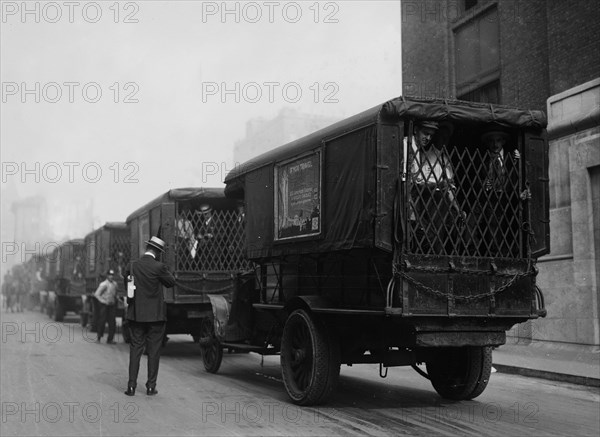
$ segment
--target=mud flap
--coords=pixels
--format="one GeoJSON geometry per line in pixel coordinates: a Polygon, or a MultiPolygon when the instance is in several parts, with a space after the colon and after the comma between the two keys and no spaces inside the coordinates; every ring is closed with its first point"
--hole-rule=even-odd
{"type": "Polygon", "coordinates": [[[214,331],[217,338],[221,341],[225,341],[225,328],[227,324],[230,314],[230,305],[224,296],[220,295],[209,295],[208,296],[210,300],[213,314],[214,322],[214,331]]]}

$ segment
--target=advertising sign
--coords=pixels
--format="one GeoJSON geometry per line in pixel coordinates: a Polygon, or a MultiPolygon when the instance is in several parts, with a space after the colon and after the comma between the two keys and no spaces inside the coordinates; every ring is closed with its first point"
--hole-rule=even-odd
{"type": "Polygon", "coordinates": [[[322,226],[321,217],[321,151],[316,152],[275,166],[275,178],[276,182],[275,203],[275,240],[320,235],[322,226]]]}

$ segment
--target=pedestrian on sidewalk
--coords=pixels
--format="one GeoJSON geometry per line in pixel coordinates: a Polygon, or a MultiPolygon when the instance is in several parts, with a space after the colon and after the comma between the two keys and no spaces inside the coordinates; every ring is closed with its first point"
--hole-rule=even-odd
{"type": "Polygon", "coordinates": [[[100,285],[94,294],[99,304],[99,313],[97,331],[97,342],[100,343],[103,336],[106,323],[108,322],[108,335],[107,344],[115,344],[114,337],[116,329],[117,285],[116,281],[114,281],[114,272],[112,269],[107,272],[107,279],[100,283],[100,285]]]}
{"type": "Polygon", "coordinates": [[[125,394],[129,396],[135,395],[139,370],[140,360],[145,347],[148,354],[148,366],[146,387],[148,395],[157,395],[156,386],[160,356],[160,349],[166,332],[166,306],[161,285],[171,289],[175,284],[175,279],[166,264],[160,262],[159,258],[165,249],[165,242],[154,235],[150,240],[146,241],[146,251],[140,259],[132,263],[125,276],[126,286],[132,287],[127,282],[132,282],[135,288],[134,297],[130,298],[128,289],[128,304],[126,317],[129,322],[131,339],[130,343],[129,378],[125,394]]]}

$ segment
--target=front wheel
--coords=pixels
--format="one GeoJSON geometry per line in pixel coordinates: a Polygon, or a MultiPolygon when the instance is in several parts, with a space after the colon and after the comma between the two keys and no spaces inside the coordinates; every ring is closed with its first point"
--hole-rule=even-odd
{"type": "Polygon", "coordinates": [[[293,402],[299,405],[312,405],[325,402],[337,384],[340,368],[340,355],[339,342],[335,341],[335,336],[325,326],[304,310],[294,310],[285,323],[282,337],[280,358],[281,362],[282,376],[287,393],[293,402]]]}
{"type": "Polygon", "coordinates": [[[204,366],[207,372],[212,373],[217,373],[221,364],[223,356],[223,349],[219,341],[215,336],[213,322],[211,318],[204,318],[201,325],[201,331],[199,341],[204,366]]]}
{"type": "Polygon", "coordinates": [[[454,400],[470,400],[478,396],[485,390],[490,378],[492,362],[492,352],[491,347],[458,347],[454,348],[440,348],[427,362],[427,370],[434,389],[444,398],[454,400]]]}

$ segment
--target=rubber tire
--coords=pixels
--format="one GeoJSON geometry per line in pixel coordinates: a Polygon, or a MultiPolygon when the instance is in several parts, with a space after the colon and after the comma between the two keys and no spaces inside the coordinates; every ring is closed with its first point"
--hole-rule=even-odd
{"type": "Polygon", "coordinates": [[[486,389],[491,373],[491,347],[460,347],[458,348],[440,348],[426,364],[428,373],[433,387],[442,398],[453,400],[469,400],[478,396],[486,389]]]}
{"type": "Polygon", "coordinates": [[[492,363],[492,347],[483,347],[482,350],[483,355],[483,359],[481,369],[481,373],[476,385],[475,389],[471,393],[467,399],[473,399],[479,396],[484,391],[488,384],[491,375],[492,363]]]}
{"type": "Polygon", "coordinates": [[[283,330],[280,356],[283,381],[288,395],[293,403],[306,406],[319,404],[325,402],[336,386],[339,378],[340,362],[340,352],[339,343],[331,332],[325,326],[304,310],[298,309],[291,313],[286,322],[283,330]]]}
{"type": "Polygon", "coordinates": [[[217,373],[222,362],[223,354],[223,349],[215,335],[214,331],[214,327],[212,319],[206,318],[202,320],[201,329],[201,333],[200,338],[210,338],[209,344],[205,345],[200,344],[203,362],[206,371],[210,373],[217,373]]]}

